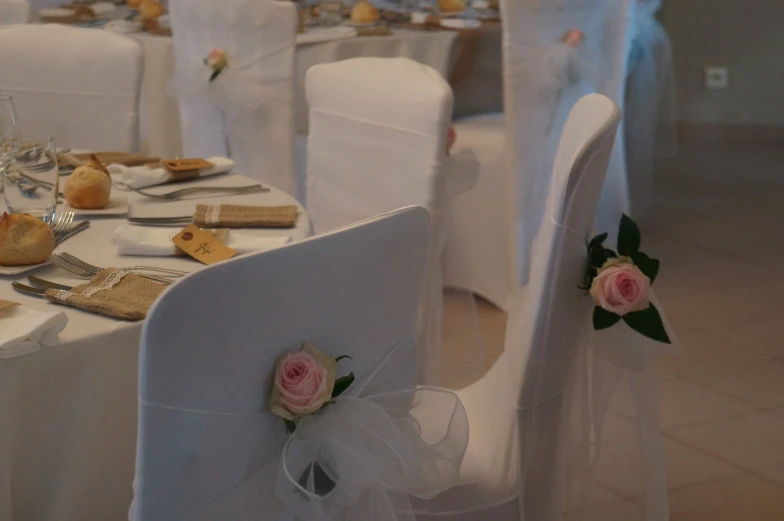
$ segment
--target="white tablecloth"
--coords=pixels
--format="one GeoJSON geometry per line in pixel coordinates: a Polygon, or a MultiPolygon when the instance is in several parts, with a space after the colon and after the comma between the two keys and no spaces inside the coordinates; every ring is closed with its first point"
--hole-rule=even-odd
{"type": "MultiPolygon", "coordinates": [[[[449,30],[420,32],[400,29],[394,31],[393,35],[381,37],[356,37],[325,42],[297,45],[297,89],[298,133],[307,133],[307,110],[304,95],[304,79],[306,71],[313,65],[358,57],[407,57],[430,66],[447,76],[451,52],[457,33],[449,30]]],[[[144,50],[145,62],[141,115],[141,152],[160,157],[176,157],[181,155],[181,135],[177,102],[166,94],[165,90],[174,70],[174,58],[171,38],[144,34],[129,35],[140,42],[144,50]]]]}
{"type": "MultiPolygon", "coordinates": [[[[121,321],[49,303],[14,291],[10,285],[13,280],[25,280],[25,275],[0,276],[0,298],[13,300],[36,309],[66,311],[70,321],[60,336],[62,345],[10,359],[0,359],[0,521],[118,521],[125,520],[132,496],[137,416],[137,354],[142,323],[121,321]]],[[[124,218],[93,218],[90,228],[65,242],[56,250],[72,253],[92,264],[117,267],[141,264],[193,271],[204,267],[187,257],[119,257],[110,241],[111,234],[124,218]]],[[[269,193],[223,198],[196,199],[167,203],[154,202],[134,193],[128,193],[134,216],[187,215],[198,202],[214,203],[224,201],[239,204],[274,205],[296,203],[292,198],[277,189],[269,193]]],[[[309,219],[301,207],[297,228],[288,230],[255,230],[260,235],[289,235],[296,240],[310,235],[309,219]]],[[[193,185],[241,186],[253,183],[250,179],[239,176],[218,176],[196,182],[177,184],[176,188],[193,185]]],[[[47,266],[30,273],[45,279],[75,285],[84,282],[53,266],[47,266]]],[[[169,192],[174,185],[149,189],[169,192]]]]}

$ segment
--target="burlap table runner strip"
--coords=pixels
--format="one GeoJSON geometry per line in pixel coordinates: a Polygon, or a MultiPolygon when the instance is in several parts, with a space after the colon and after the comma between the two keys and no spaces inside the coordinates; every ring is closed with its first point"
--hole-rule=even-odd
{"type": "MultiPolygon", "coordinates": [[[[139,166],[160,161],[160,158],[147,156],[140,154],[136,154],[121,152],[97,152],[93,154],[103,165],[116,164],[130,167],[135,166],[139,166]]],[[[89,160],[91,154],[86,153],[82,154],[73,154],[74,157],[83,162],[89,160]]]]}
{"type": "Polygon", "coordinates": [[[113,268],[102,270],[90,283],[77,286],[70,291],[48,290],[45,295],[46,299],[54,303],[65,305],[115,318],[131,320],[140,320],[145,318],[151,306],[167,287],[137,275],[113,268]]]}
{"type": "Polygon", "coordinates": [[[197,205],[193,218],[194,224],[201,227],[252,228],[290,228],[295,226],[298,212],[296,205],[290,205],[273,207],[259,206],[227,205],[197,205]]]}
{"type": "Polygon", "coordinates": [[[1,299],[0,299],[0,314],[1,314],[21,304],[18,303],[1,299]]]}
{"type": "Polygon", "coordinates": [[[384,36],[388,36],[392,34],[391,30],[388,26],[380,25],[381,26],[361,27],[357,28],[357,36],[361,37],[384,36]]]}

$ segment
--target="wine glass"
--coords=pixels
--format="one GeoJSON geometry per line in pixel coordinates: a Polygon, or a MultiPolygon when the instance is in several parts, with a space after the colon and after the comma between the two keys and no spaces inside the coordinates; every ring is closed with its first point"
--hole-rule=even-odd
{"type": "Polygon", "coordinates": [[[4,167],[14,155],[17,150],[22,131],[14,102],[11,96],[7,95],[0,95],[0,167],[4,167]]]}
{"type": "Polygon", "coordinates": [[[6,204],[10,213],[26,213],[40,218],[46,222],[51,222],[54,216],[59,194],[59,171],[56,150],[53,139],[49,137],[37,139],[26,137],[17,141],[16,148],[4,165],[2,179],[6,204]]]}

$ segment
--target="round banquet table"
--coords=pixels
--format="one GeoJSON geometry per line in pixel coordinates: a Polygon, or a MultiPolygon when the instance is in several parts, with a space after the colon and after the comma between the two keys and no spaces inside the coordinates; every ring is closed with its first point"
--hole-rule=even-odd
{"type": "MultiPolygon", "coordinates": [[[[137,420],[137,358],[142,322],[122,321],[54,304],[14,291],[11,281],[24,281],[29,274],[68,285],[75,285],[86,282],[52,265],[19,275],[0,275],[0,298],[15,301],[35,309],[64,311],[69,317],[68,325],[60,335],[61,345],[12,358],[0,359],[0,521],[118,521],[126,519],[132,496],[137,420]]],[[[104,267],[143,265],[195,271],[206,267],[188,257],[120,257],[110,240],[111,234],[127,216],[110,217],[87,216],[91,222],[91,227],[64,242],[55,251],[70,253],[92,264],[104,267]]],[[[299,212],[296,228],[283,230],[242,230],[268,236],[287,235],[297,240],[311,235],[310,220],[301,205],[282,191],[272,188],[270,192],[228,197],[197,198],[174,202],[159,202],[132,192],[112,192],[127,195],[131,217],[190,215],[197,203],[215,204],[221,202],[234,204],[271,205],[297,204],[299,212]]],[[[240,175],[219,175],[185,183],[152,187],[144,190],[160,193],[187,186],[245,186],[256,182],[240,175]]],[[[0,211],[6,210],[2,201],[0,211]]]]}

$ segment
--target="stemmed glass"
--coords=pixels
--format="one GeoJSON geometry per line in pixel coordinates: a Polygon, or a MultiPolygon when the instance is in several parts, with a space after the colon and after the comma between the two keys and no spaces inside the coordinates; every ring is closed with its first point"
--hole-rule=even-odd
{"type": "Polygon", "coordinates": [[[21,127],[14,102],[11,96],[7,95],[0,95],[0,169],[5,167],[17,151],[22,132],[21,127]]]}

